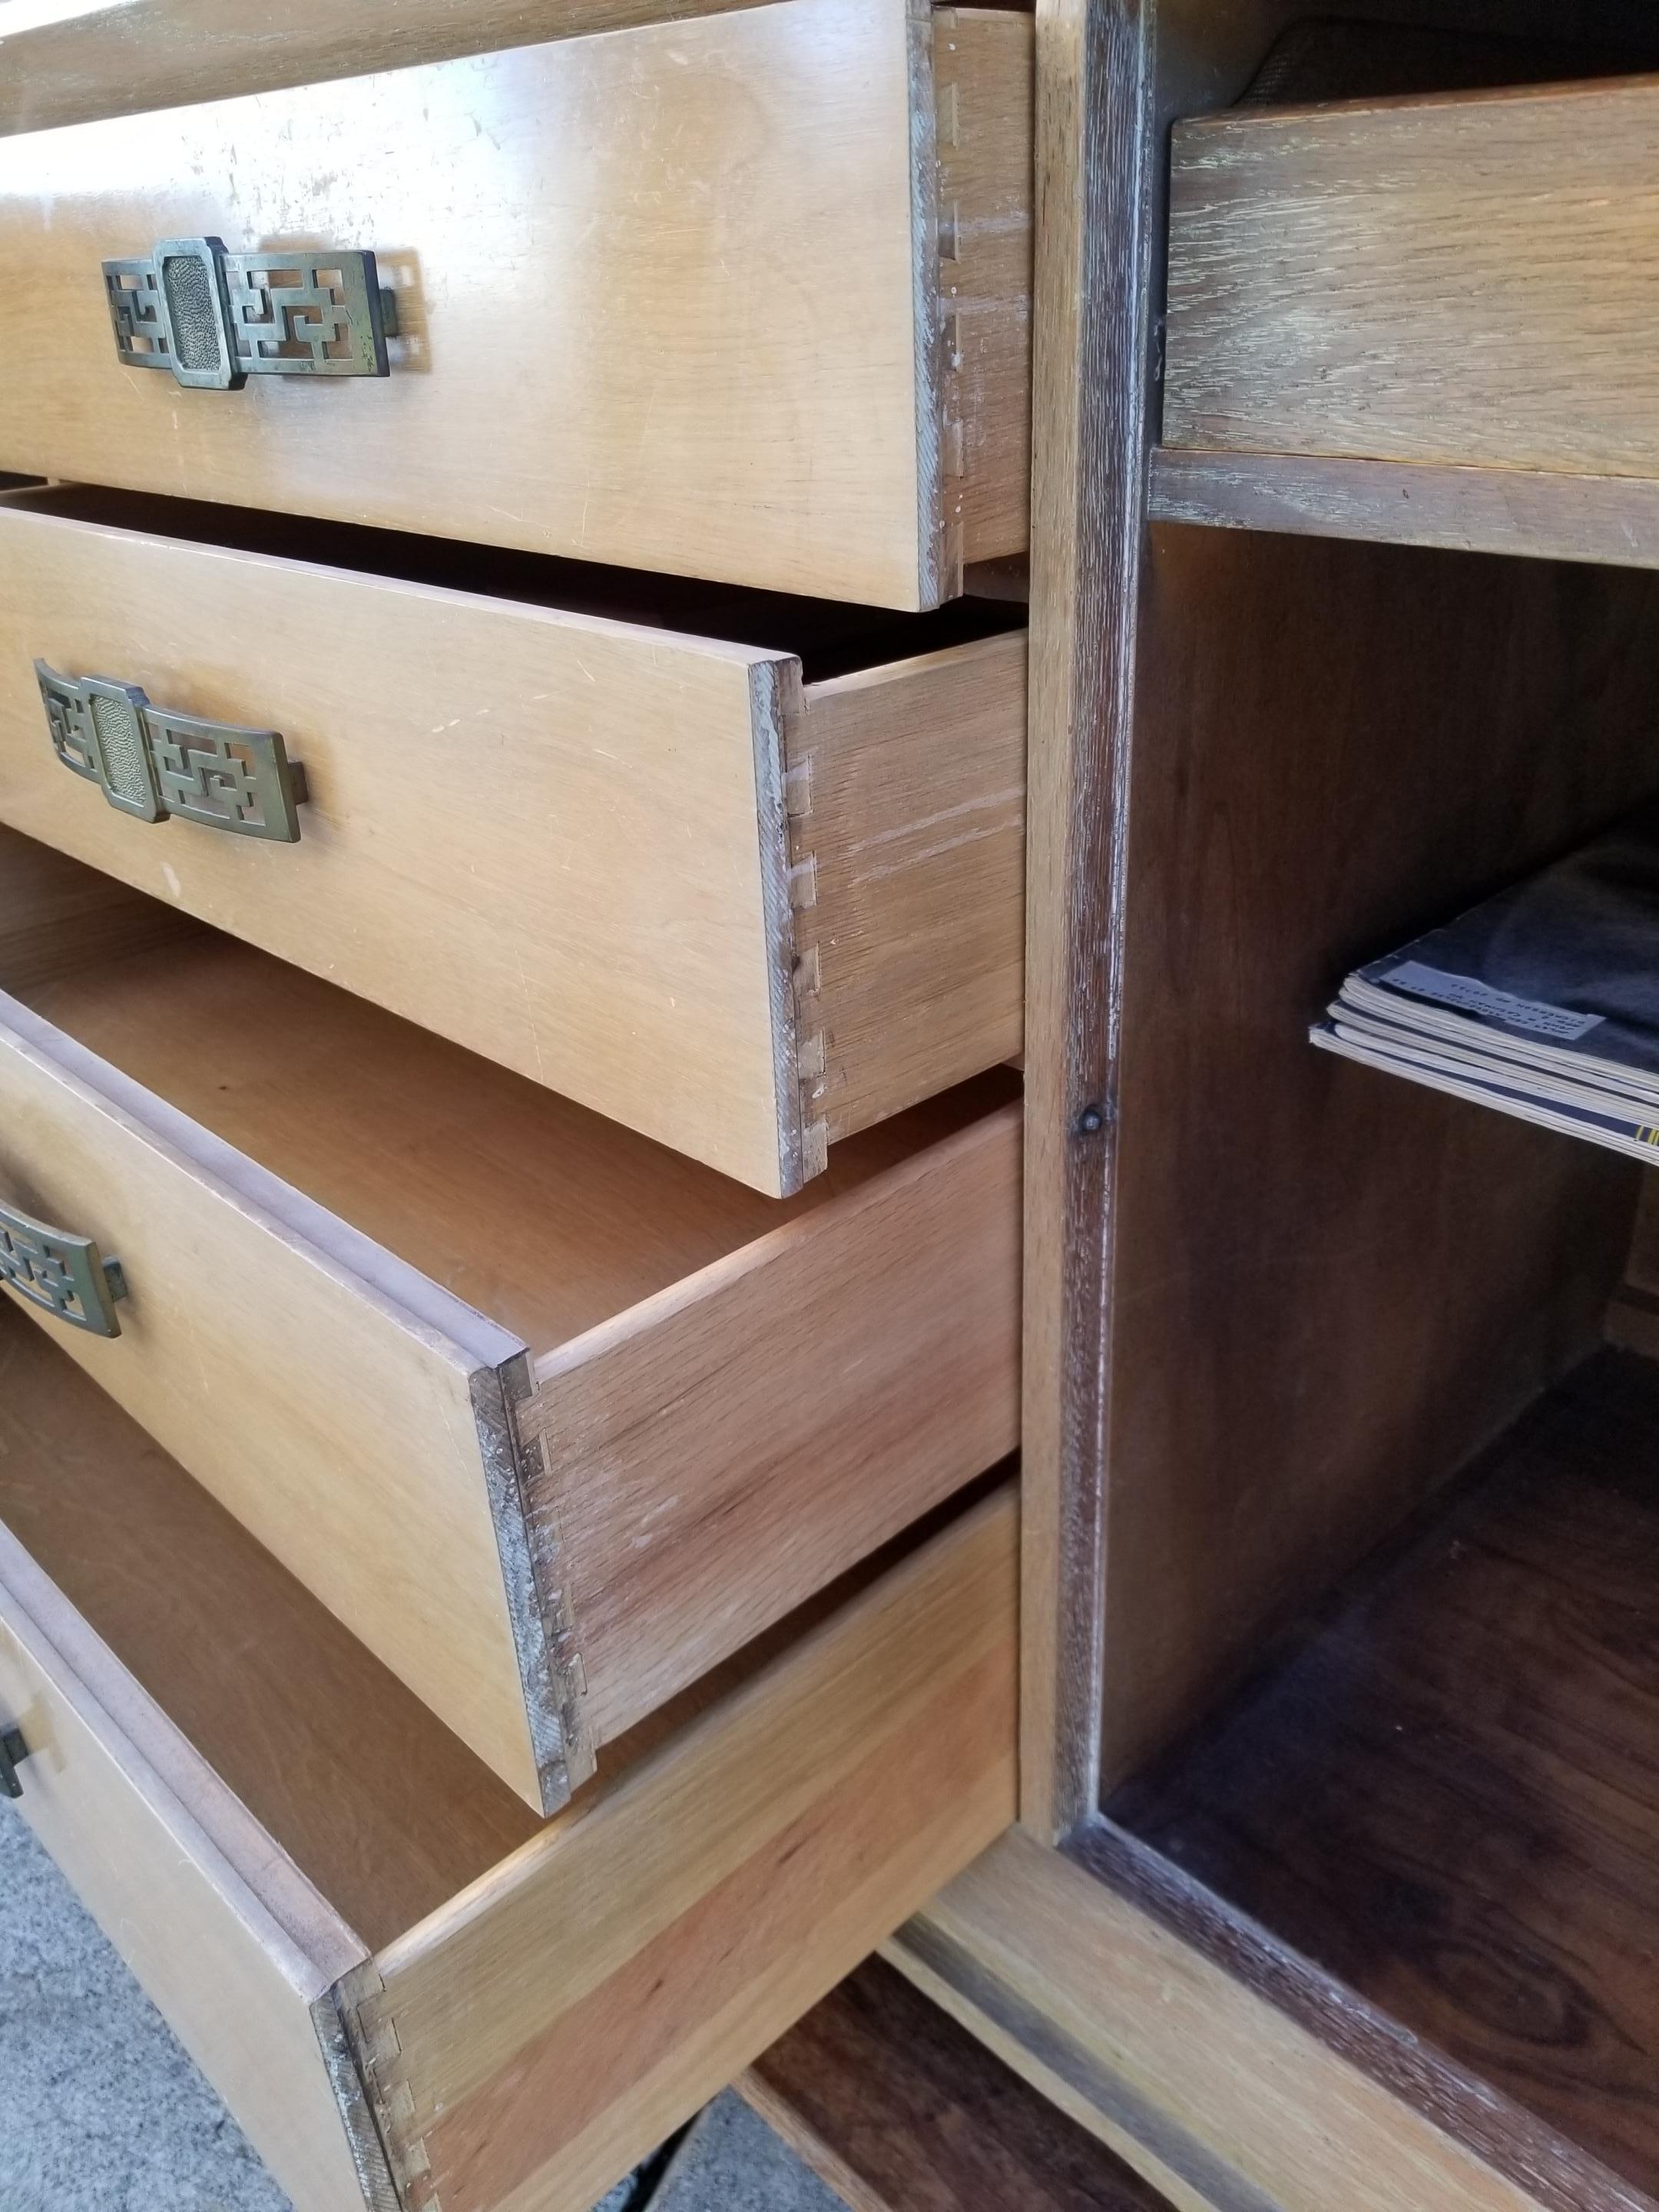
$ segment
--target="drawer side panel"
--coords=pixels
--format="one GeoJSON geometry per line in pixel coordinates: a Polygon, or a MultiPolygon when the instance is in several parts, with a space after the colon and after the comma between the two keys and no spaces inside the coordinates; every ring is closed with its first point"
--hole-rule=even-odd
{"type": "Polygon", "coordinates": [[[685,1282],[542,1363],[526,1423],[544,1455],[528,1482],[532,1530],[569,1607],[586,1684],[584,1725],[598,1743],[610,1741],[1000,1459],[1018,1443],[1020,1118],[1011,1107],[685,1282]]]}
{"type": "Polygon", "coordinates": [[[1024,1030],[1026,636],[1012,633],[805,689],[806,713],[789,755],[803,1121],[830,1145],[1021,1052],[1024,1030]]]}
{"type": "Polygon", "coordinates": [[[406,2114],[402,2144],[448,2212],[580,2212],[752,2058],[1012,1819],[1016,1504],[1010,1487],[895,1571],[752,1684],[718,1706],[590,1805],[570,1812],[503,1867],[379,1960],[385,2008],[364,2032],[394,2027],[401,2056],[380,2087],[406,2114]]]}

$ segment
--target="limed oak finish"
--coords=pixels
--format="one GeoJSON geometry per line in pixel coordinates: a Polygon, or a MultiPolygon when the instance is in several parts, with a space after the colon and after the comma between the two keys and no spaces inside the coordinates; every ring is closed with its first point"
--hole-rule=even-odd
{"type": "Polygon", "coordinates": [[[1024,550],[1032,25],[1018,13],[912,10],[903,0],[782,0],[779,3],[15,137],[0,142],[0,333],[7,377],[0,466],[892,605],[926,608],[958,591],[963,565],[1024,550]],[[123,366],[112,336],[100,266],[170,239],[212,235],[234,252],[292,240],[374,251],[399,317],[389,378],[254,377],[237,393],[180,390],[168,373],[123,366]]]}
{"type": "Polygon", "coordinates": [[[1328,502],[1338,519],[1364,500],[1374,536],[1519,548],[1654,565],[1659,549],[1644,480],[1659,477],[1659,390],[1650,342],[1659,284],[1650,216],[1659,174],[1653,152],[1659,78],[1642,77],[1297,108],[1241,108],[1178,124],[1171,144],[1165,447],[1244,457],[1239,471],[1185,484],[1176,465],[1161,503],[1214,504],[1215,519],[1296,517],[1328,502]],[[1359,463],[1411,464],[1431,471],[1419,486],[1409,466],[1368,475],[1359,463]],[[1269,455],[1295,457],[1279,495],[1269,455]],[[1506,515],[1510,471],[1523,472],[1506,515]],[[1344,466],[1310,469],[1309,456],[1344,466]]]}
{"type": "Polygon", "coordinates": [[[9,831],[1,835],[0,1194],[34,1218],[96,1241],[129,1283],[114,1340],[36,1316],[77,1360],[533,1806],[556,1807],[606,1741],[1006,1454],[1017,1441],[1018,1114],[1012,1077],[998,1073],[839,1147],[832,1170],[783,1207],[9,831]],[[112,954],[111,904],[135,917],[133,946],[112,954]]]}
{"type": "Polygon", "coordinates": [[[36,1334],[0,1313],[0,1701],[26,1740],[19,1805],[303,2211],[581,2212],[1006,1825],[1012,1808],[1014,1503],[1006,1488],[889,1571],[837,1595],[787,1648],[759,1649],[628,1747],[567,1814],[541,1826],[222,1510],[36,1334]]]}
{"type": "Polygon", "coordinates": [[[384,533],[278,525],[223,508],[63,491],[0,499],[0,820],[775,1196],[823,1170],[830,1145],[1021,1049],[1025,643],[1003,609],[963,609],[901,637],[897,618],[622,576],[384,533]],[[171,709],[280,731],[307,779],[298,843],[276,846],[179,823],[159,830],[115,810],[53,757],[33,661],[67,675],[115,677],[171,709]]]}

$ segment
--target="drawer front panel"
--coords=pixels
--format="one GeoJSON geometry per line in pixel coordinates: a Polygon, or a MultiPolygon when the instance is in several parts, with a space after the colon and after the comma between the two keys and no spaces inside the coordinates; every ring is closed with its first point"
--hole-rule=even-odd
{"type": "Polygon", "coordinates": [[[8,612],[0,672],[0,817],[15,828],[739,1178],[775,1192],[784,1187],[778,1057],[785,1062],[788,922],[780,767],[784,715],[799,710],[797,664],[748,649],[0,507],[0,593],[8,612]],[[294,845],[131,818],[54,757],[33,660],[70,675],[112,677],[175,711],[277,730],[307,779],[294,845]]]}
{"type": "Polygon", "coordinates": [[[20,1729],[29,1753],[17,1769],[21,1796],[0,1812],[25,1819],[303,2212],[362,2212],[372,2130],[362,2130],[355,2150],[329,2080],[329,1988],[362,1957],[362,1946],[269,1844],[0,1527],[0,1726],[20,1729]]]}
{"type": "Polygon", "coordinates": [[[0,277],[9,301],[3,329],[8,408],[0,465],[907,607],[937,598],[941,483],[932,332],[937,278],[927,210],[914,207],[933,137],[930,40],[897,0],[793,1],[10,139],[0,143],[0,277]],[[240,392],[181,390],[170,373],[119,362],[100,272],[106,260],[151,257],[159,241],[218,238],[233,254],[286,243],[371,253],[398,303],[389,377],[253,374],[240,392]]]}
{"type": "Polygon", "coordinates": [[[489,1763],[538,1803],[547,1747],[532,1747],[520,1650],[492,1512],[487,1446],[478,1406],[498,1377],[481,1352],[515,1357],[512,1340],[472,1316],[474,1348],[444,1337],[406,1269],[332,1224],[339,1252],[325,1249],[329,1219],[9,1000],[0,996],[0,1196],[33,1216],[94,1239],[102,1255],[120,1262],[128,1285],[113,1340],[69,1328],[25,1305],[89,1374],[489,1763]]]}

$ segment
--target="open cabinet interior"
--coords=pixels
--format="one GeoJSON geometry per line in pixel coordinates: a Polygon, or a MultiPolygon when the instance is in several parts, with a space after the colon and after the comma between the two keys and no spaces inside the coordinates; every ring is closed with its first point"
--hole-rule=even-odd
{"type": "MultiPolygon", "coordinates": [[[[1638,572],[1158,526],[1144,575],[1127,896],[1110,1339],[1101,1787],[1104,1814],[1417,2036],[1640,2188],[1659,2188],[1659,2013],[1651,1951],[1659,1805],[1659,1368],[1605,1338],[1629,1265],[1641,1167],[1604,1151],[1313,1051],[1306,1031],[1346,972],[1557,857],[1659,788],[1659,580],[1638,572]]],[[[1620,1306],[1627,1341],[1643,1319],[1636,1291],[1620,1306]]]]}

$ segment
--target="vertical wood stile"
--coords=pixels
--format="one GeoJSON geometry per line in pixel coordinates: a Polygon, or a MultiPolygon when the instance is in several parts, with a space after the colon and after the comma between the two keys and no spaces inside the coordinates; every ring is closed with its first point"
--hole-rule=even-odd
{"type": "Polygon", "coordinates": [[[1148,232],[1146,169],[1148,18],[1136,0],[1038,0],[1028,874],[1022,1818],[1039,1836],[1054,1837],[1092,1809],[1097,1763],[1108,1291],[1122,837],[1143,511],[1148,232]]]}

